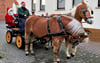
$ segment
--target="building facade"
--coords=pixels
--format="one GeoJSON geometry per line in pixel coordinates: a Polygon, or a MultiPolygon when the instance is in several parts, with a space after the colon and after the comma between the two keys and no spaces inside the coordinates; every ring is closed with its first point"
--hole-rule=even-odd
{"type": "MultiPolygon", "coordinates": [[[[46,15],[48,12],[48,15],[53,14],[65,14],[69,12],[70,10],[71,12],[71,9],[75,6],[76,6],[82,1],[84,0],[16,0],[18,3],[20,8],[21,5],[19,4],[23,1],[27,2],[26,3],[26,9],[27,7],[31,15],[32,10],[33,11],[35,11],[35,14],[41,16],[42,15],[46,15]]],[[[88,1],[88,4],[91,6],[94,11],[94,16],[93,14],[94,18],[94,23],[91,25],[84,23],[84,25],[83,23],[84,27],[95,28],[100,29],[99,22],[100,24],[100,18],[99,20],[100,12],[100,0],[85,0],[83,1],[88,1]]],[[[15,14],[17,11],[17,9],[15,4],[15,0],[10,0],[10,2],[9,2],[6,0],[0,0],[0,9],[1,7],[0,14],[0,20],[4,20],[4,16],[6,12],[6,8],[9,7],[13,7],[14,9],[15,14]]]]}
{"type": "MultiPolygon", "coordinates": [[[[7,11],[6,12],[7,7],[13,7],[14,11],[14,13],[17,13],[17,9],[15,3],[17,1],[19,5],[18,7],[22,6],[19,4],[23,1],[27,2],[26,3],[26,7],[29,11],[31,15],[32,10],[33,11],[35,11],[35,15],[40,15],[38,16],[44,15],[45,17],[47,13],[48,15],[53,14],[65,14],[69,12],[70,12],[73,7],[78,5],[81,1],[82,1],[84,0],[13,0],[9,0],[9,3],[8,0],[0,0],[0,21],[5,20],[5,17],[4,17],[7,11]]],[[[92,28],[93,30],[92,29],[93,33],[90,35],[90,39],[97,41],[100,41],[100,18],[99,20],[100,16],[100,0],[85,0],[84,1],[88,1],[88,3],[92,8],[94,12],[94,16],[93,14],[94,20],[92,25],[85,23],[83,23],[83,26],[86,28],[92,28]]]]}
{"type": "Polygon", "coordinates": [[[6,18],[4,17],[7,11],[7,7],[12,7],[13,2],[15,2],[15,0],[10,0],[8,3],[8,0],[0,0],[0,21],[4,20],[6,18]]]}
{"type": "MultiPolygon", "coordinates": [[[[84,1],[82,0],[42,0],[42,1],[46,2],[45,3],[44,6],[45,4],[45,9],[43,10],[41,10],[41,3],[42,5],[41,0],[38,0],[36,0],[36,9],[35,13],[36,15],[40,15],[41,17],[42,14],[45,15],[48,13],[48,15],[53,14],[65,14],[69,12],[70,12],[73,7],[78,5],[81,1],[84,1]]],[[[92,25],[86,23],[82,24],[85,26],[83,27],[92,28],[100,29],[99,22],[100,24],[100,18],[99,20],[100,12],[100,0],[83,0],[87,2],[88,2],[89,6],[91,6],[91,7],[94,11],[94,16],[93,14],[94,20],[94,21],[92,25]]]]}
{"type": "MultiPolygon", "coordinates": [[[[34,12],[38,15],[44,14],[45,16],[46,13],[51,14],[55,13],[60,14],[58,13],[63,14],[64,14],[70,11],[73,7],[78,5],[81,1],[82,1],[84,0],[40,0],[36,0],[36,12],[34,12]],[[45,2],[44,6],[45,4],[45,9],[43,10],[41,10],[41,6],[42,2],[40,1],[44,1],[45,2]]],[[[98,7],[98,1],[100,0],[85,0],[84,1],[88,1],[88,5],[89,3],[91,7],[94,8],[98,7]],[[91,4],[92,4],[92,5],[91,6],[91,4]]]]}

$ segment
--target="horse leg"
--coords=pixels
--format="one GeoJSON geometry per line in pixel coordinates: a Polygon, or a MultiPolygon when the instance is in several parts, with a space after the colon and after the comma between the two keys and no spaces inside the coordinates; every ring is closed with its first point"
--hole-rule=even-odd
{"type": "Polygon", "coordinates": [[[48,41],[45,45],[45,49],[48,50],[49,49],[49,45],[48,41]]]}
{"type": "Polygon", "coordinates": [[[30,41],[30,51],[31,55],[35,55],[33,49],[33,42],[34,38],[32,34],[30,41]]]}
{"type": "Polygon", "coordinates": [[[71,56],[74,57],[76,53],[77,47],[76,45],[72,50],[71,56]]]}
{"type": "Polygon", "coordinates": [[[29,45],[29,33],[25,33],[25,52],[26,56],[29,55],[29,49],[28,51],[29,45]]]}
{"type": "MultiPolygon", "coordinates": [[[[45,49],[48,50],[49,48],[49,43],[48,41],[45,45],[45,49]]],[[[52,37],[50,37],[51,45],[52,49],[53,48],[52,43],[52,37]]]]}
{"type": "Polygon", "coordinates": [[[26,56],[29,55],[29,49],[28,51],[29,45],[29,40],[27,39],[25,39],[25,52],[26,56]]]}
{"type": "Polygon", "coordinates": [[[70,46],[69,39],[65,38],[66,42],[65,46],[66,44],[66,53],[67,59],[70,59],[71,57],[69,53],[69,48],[70,46]]]}
{"type": "Polygon", "coordinates": [[[53,46],[54,58],[54,63],[59,63],[60,59],[58,58],[58,54],[60,47],[60,43],[59,39],[54,38],[56,39],[53,40],[53,46]]]}

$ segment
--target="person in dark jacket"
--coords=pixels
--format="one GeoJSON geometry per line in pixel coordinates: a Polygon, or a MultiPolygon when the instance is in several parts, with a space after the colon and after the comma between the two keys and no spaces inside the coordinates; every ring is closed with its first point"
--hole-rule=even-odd
{"type": "Polygon", "coordinates": [[[18,9],[17,11],[20,19],[21,18],[27,19],[30,15],[29,11],[28,10],[25,6],[25,2],[21,2],[21,7],[19,8],[18,9]]]}
{"type": "Polygon", "coordinates": [[[30,14],[28,10],[25,6],[25,2],[23,1],[21,2],[21,6],[22,7],[18,8],[17,12],[19,17],[19,27],[20,27],[23,32],[25,27],[25,23],[26,19],[30,16],[30,14]]]}

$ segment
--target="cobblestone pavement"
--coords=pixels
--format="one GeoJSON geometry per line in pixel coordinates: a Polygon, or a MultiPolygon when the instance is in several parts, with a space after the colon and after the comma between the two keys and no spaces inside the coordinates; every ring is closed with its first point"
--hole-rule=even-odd
{"type": "MultiPolygon", "coordinates": [[[[28,55],[30,56],[25,56],[24,49],[18,49],[15,45],[15,37],[13,40],[12,44],[7,44],[6,42],[5,35],[7,30],[6,29],[3,21],[1,22],[0,23],[0,63],[53,63],[53,52],[51,47],[47,52],[44,48],[34,48],[35,54],[35,56],[34,56],[28,55]]],[[[99,42],[87,41],[88,42],[81,43],[78,48],[77,51],[76,56],[68,60],[69,59],[66,59],[65,51],[65,47],[64,42],[62,45],[59,53],[61,60],[61,62],[59,63],[100,63],[100,44],[99,42]]]]}

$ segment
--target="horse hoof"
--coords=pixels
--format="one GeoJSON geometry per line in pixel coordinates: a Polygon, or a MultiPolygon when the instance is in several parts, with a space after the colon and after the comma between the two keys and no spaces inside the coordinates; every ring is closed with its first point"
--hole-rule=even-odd
{"type": "Polygon", "coordinates": [[[51,48],[53,49],[53,45],[51,48]]]}
{"type": "Polygon", "coordinates": [[[60,61],[57,61],[57,63],[60,63],[60,61]]]}
{"type": "Polygon", "coordinates": [[[27,56],[30,54],[25,54],[27,56]]]}
{"type": "Polygon", "coordinates": [[[60,63],[60,61],[55,61],[57,62],[53,62],[56,63],[60,63]]]}
{"type": "Polygon", "coordinates": [[[67,59],[71,59],[71,57],[66,57],[67,59]]]}
{"type": "Polygon", "coordinates": [[[26,51],[25,54],[27,57],[29,54],[29,52],[26,51]]]}
{"type": "Polygon", "coordinates": [[[35,56],[35,53],[31,53],[31,55],[35,56]]]}
{"type": "Polygon", "coordinates": [[[74,57],[75,55],[74,56],[71,52],[71,57],[74,57]]]}
{"type": "Polygon", "coordinates": [[[45,50],[49,50],[50,49],[45,47],[45,50]]]}

